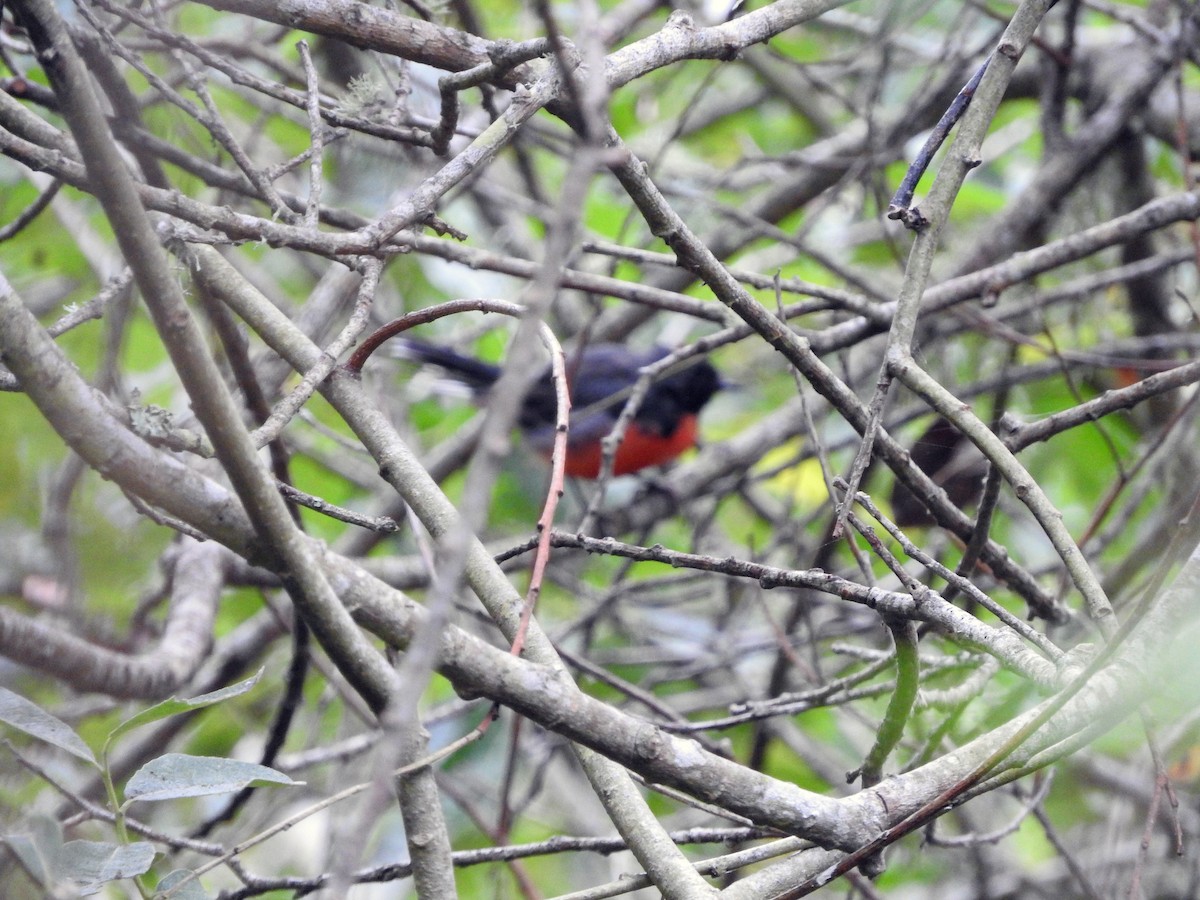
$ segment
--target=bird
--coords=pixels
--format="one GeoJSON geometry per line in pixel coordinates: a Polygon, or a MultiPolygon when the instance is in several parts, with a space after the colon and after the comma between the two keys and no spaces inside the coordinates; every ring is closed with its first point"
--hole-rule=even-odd
{"type": "MultiPolygon", "coordinates": [[[[616,343],[596,343],[567,354],[567,381],[574,411],[569,424],[565,473],[575,478],[594,479],[599,476],[603,456],[601,441],[611,433],[643,368],[665,358],[670,351],[658,345],[641,352],[616,343]]],[[[720,389],[727,386],[712,364],[702,357],[653,381],[625,432],[614,459],[613,475],[626,475],[673,460],[697,442],[699,413],[720,389]]],[[[499,378],[502,368],[440,345],[405,337],[393,341],[392,355],[441,368],[468,387],[476,399],[485,402],[489,391],[499,378]]],[[[548,458],[556,435],[557,399],[549,365],[526,393],[517,421],[526,443],[548,458]]]]}
{"type": "MultiPolygon", "coordinates": [[[[987,472],[987,458],[948,420],[939,415],[910,448],[911,460],[939,486],[945,491],[950,502],[960,508],[970,506],[980,498],[987,472]]],[[[921,526],[934,524],[935,520],[924,504],[903,483],[895,482],[890,497],[894,523],[901,527],[921,526]]]]}

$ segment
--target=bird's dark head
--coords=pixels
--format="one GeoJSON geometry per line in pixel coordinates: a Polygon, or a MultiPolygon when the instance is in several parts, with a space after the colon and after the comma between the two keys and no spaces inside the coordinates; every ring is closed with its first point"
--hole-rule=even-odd
{"type": "Polygon", "coordinates": [[[672,374],[659,383],[660,387],[673,395],[679,408],[687,413],[698,413],[712,398],[718,391],[731,386],[705,358],[672,374]]]}

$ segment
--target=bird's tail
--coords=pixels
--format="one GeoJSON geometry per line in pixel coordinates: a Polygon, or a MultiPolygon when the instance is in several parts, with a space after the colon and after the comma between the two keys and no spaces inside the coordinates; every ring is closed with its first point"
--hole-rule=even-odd
{"type": "Polygon", "coordinates": [[[485,391],[493,385],[502,373],[499,367],[456,352],[448,348],[401,336],[389,342],[390,355],[400,358],[436,366],[443,369],[457,380],[463,382],[477,392],[485,391]]]}

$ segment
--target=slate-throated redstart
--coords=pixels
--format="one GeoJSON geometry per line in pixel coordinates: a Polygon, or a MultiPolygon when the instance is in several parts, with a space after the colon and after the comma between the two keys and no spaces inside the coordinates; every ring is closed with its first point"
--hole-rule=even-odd
{"type": "MultiPolygon", "coordinates": [[[[574,477],[597,478],[602,460],[601,440],[611,432],[640,373],[640,369],[665,357],[670,351],[659,346],[639,353],[617,344],[595,344],[567,356],[567,374],[572,406],[565,473],[574,477]]],[[[698,413],[724,384],[715,368],[706,360],[701,359],[653,382],[628,426],[615,456],[613,474],[623,475],[672,460],[696,443],[698,413]]],[[[482,397],[499,378],[502,369],[446,348],[407,338],[392,341],[396,356],[439,366],[482,397]]],[[[557,406],[551,372],[548,366],[526,395],[517,420],[525,438],[536,451],[548,455],[553,443],[557,406]]]]}

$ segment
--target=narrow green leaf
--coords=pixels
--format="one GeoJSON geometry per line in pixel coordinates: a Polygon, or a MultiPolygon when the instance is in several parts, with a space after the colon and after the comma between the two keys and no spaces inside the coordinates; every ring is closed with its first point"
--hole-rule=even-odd
{"type": "Polygon", "coordinates": [[[105,883],[136,876],[148,872],[156,853],[152,843],[141,842],[125,845],[115,843],[78,840],[63,843],[61,827],[58,822],[48,816],[35,816],[28,822],[28,832],[6,835],[4,840],[29,874],[49,894],[57,896],[68,890],[73,895],[87,895],[97,893],[105,883]]]}
{"type": "Polygon", "coordinates": [[[177,890],[171,895],[173,900],[209,900],[209,895],[203,888],[198,879],[191,878],[191,871],[179,869],[171,872],[159,882],[155,895],[157,897],[184,881],[184,879],[189,879],[185,885],[177,890]]]}
{"type": "Polygon", "coordinates": [[[66,751],[98,767],[99,763],[91,750],[71,727],[64,722],[23,697],[4,688],[0,688],[0,720],[17,729],[66,751]]]}
{"type": "Polygon", "coordinates": [[[126,807],[136,800],[155,801],[233,792],[252,785],[294,785],[299,784],[283,773],[262,765],[216,757],[203,757],[171,753],[148,762],[130,778],[125,788],[126,807]]]}
{"type": "Polygon", "coordinates": [[[62,844],[62,834],[61,827],[57,820],[45,815],[36,815],[27,823],[28,831],[5,835],[3,839],[13,854],[33,879],[44,887],[52,887],[55,877],[55,863],[62,844]]]}
{"type": "Polygon", "coordinates": [[[188,699],[172,697],[158,703],[140,712],[118,725],[109,735],[106,742],[106,749],[119,736],[135,728],[175,715],[206,707],[245,693],[255,686],[264,672],[261,667],[254,675],[243,681],[219,690],[188,699]]]}
{"type": "Polygon", "coordinates": [[[59,854],[56,867],[58,876],[63,879],[67,879],[79,885],[81,895],[97,893],[105,883],[133,877],[147,872],[152,864],[156,852],[152,844],[143,841],[127,845],[104,842],[74,840],[63,845],[59,854]]]}

